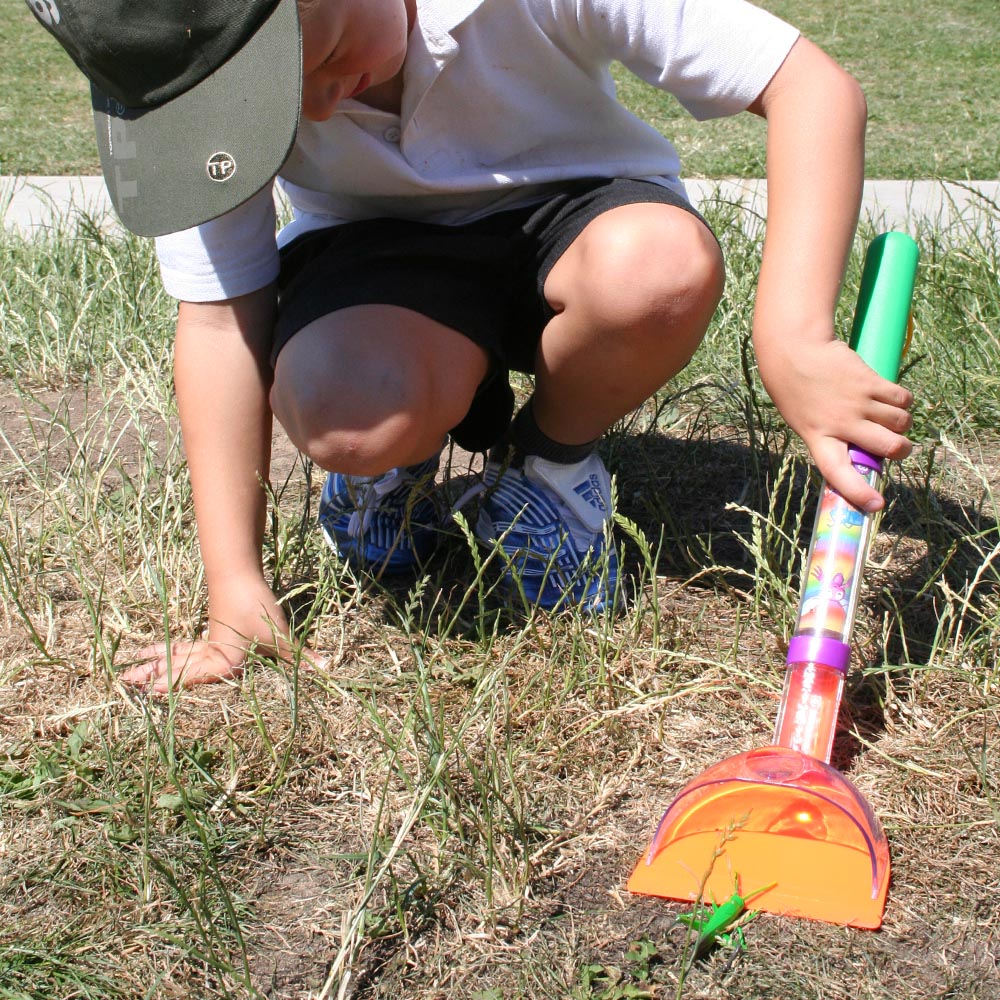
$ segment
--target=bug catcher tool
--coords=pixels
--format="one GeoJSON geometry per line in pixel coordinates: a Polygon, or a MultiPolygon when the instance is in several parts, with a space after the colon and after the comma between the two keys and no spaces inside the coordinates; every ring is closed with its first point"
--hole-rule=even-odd
{"type": "MultiPolygon", "coordinates": [[[[772,745],[742,753],[713,765],[683,788],[664,813],[649,848],[628,881],[629,891],[682,900],[727,896],[734,870],[750,885],[775,884],[753,902],[763,911],[871,929],[881,925],[891,865],[886,837],[868,802],[850,780],[830,765],[831,750],[850,653],[850,641],[864,564],[872,532],[872,517],[849,504],[824,482],[803,576],[802,596],[788,653],[785,681],[772,745]]],[[[879,375],[896,382],[910,329],[910,313],[918,255],[916,243],[903,233],[884,233],[868,247],[850,344],[879,375]]],[[[855,468],[876,488],[882,476],[882,460],[853,447],[850,452],[855,468]]]]}

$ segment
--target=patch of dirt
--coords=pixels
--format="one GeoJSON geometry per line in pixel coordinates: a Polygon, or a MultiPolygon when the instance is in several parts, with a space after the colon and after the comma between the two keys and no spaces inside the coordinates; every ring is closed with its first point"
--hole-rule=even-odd
{"type": "MultiPolygon", "coordinates": [[[[144,456],[149,452],[160,458],[179,441],[179,426],[174,418],[169,424],[143,410],[142,427],[137,425],[135,412],[123,405],[111,405],[107,399],[94,393],[85,386],[72,386],[58,390],[17,390],[0,380],[0,430],[6,440],[0,446],[11,457],[16,456],[29,465],[43,449],[54,472],[61,472],[83,456],[91,465],[99,466],[113,456],[113,467],[133,476],[140,471],[144,456]]],[[[293,476],[300,466],[299,454],[277,423],[272,440],[272,482],[278,484],[293,476]]]]}
{"type": "Polygon", "coordinates": [[[281,864],[265,863],[252,902],[255,920],[252,936],[247,941],[250,969],[254,983],[264,996],[292,1000],[314,995],[322,988],[328,972],[330,953],[336,949],[336,938],[340,931],[340,913],[333,905],[339,894],[340,888],[334,872],[325,866],[302,867],[290,859],[281,864]]]}

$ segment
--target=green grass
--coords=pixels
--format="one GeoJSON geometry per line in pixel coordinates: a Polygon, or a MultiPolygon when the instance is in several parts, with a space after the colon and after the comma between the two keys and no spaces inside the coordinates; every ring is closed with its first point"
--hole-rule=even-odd
{"type": "MultiPolygon", "coordinates": [[[[149,241],[61,228],[35,243],[0,234],[5,273],[0,308],[0,999],[68,998],[501,998],[752,997],[988,1000],[995,994],[995,860],[1000,841],[1000,791],[994,765],[1000,742],[1000,515],[998,213],[986,203],[976,226],[946,234],[923,227],[915,345],[904,380],[916,393],[916,455],[892,472],[887,510],[867,574],[835,762],[850,773],[886,826],[895,867],[884,929],[876,934],[763,916],[746,928],[747,953],[723,950],[695,963],[674,903],[629,897],[622,885],[675,791],[709,764],[769,739],[814,493],[805,459],[762,392],[746,345],[761,234],[741,226],[731,205],[709,208],[730,262],[729,288],[704,346],[679,380],[606,437],[602,447],[620,496],[619,536],[635,599],[615,621],[525,616],[493,595],[496,555],[471,547],[459,523],[422,577],[382,586],[335,565],[313,526],[319,481],[280,446],[266,549],[268,569],[329,666],[317,671],[255,659],[245,680],[155,701],[121,688],[115,678],[145,642],[198,634],[207,611],[187,477],[169,382],[173,306],[159,289],[149,241]]],[[[845,327],[859,279],[865,233],[860,234],[841,308],[845,327]]]]}
{"type": "MultiPolygon", "coordinates": [[[[854,0],[819,4],[802,0],[766,0],[762,5],[792,22],[852,71],[866,89],[870,110],[867,174],[872,178],[996,179],[1000,167],[1000,25],[994,0],[854,0]]],[[[37,26],[20,0],[4,0],[0,8],[0,30],[5,55],[0,71],[0,170],[7,174],[99,174],[89,109],[89,93],[81,77],[56,43],[37,26]]],[[[695,123],[673,99],[619,73],[623,100],[676,142],[688,176],[762,176],[764,172],[762,124],[748,115],[706,123],[695,123]]]]}
{"type": "Polygon", "coordinates": [[[0,5],[0,36],[3,52],[0,70],[0,174],[100,174],[94,134],[89,85],[61,47],[40,27],[22,0],[1,0],[0,5]]]}
{"type": "MultiPolygon", "coordinates": [[[[794,24],[854,74],[866,92],[869,108],[866,173],[869,178],[912,178],[994,179],[1000,176],[1000,66],[995,54],[1000,50],[1000,25],[994,0],[935,0],[929,4],[908,0],[845,0],[839,3],[812,3],[801,0],[765,0],[761,5],[794,24]]],[[[689,176],[764,176],[763,124],[747,115],[704,123],[695,123],[677,103],[644,84],[619,73],[624,101],[675,141],[689,176]]]]}

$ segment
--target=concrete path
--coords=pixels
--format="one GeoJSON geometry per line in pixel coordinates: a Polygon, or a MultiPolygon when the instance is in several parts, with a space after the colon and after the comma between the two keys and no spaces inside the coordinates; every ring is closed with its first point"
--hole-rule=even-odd
{"type": "MultiPolygon", "coordinates": [[[[958,233],[971,227],[980,233],[987,232],[995,239],[1000,235],[1000,181],[947,182],[928,180],[899,181],[895,180],[870,180],[865,182],[861,216],[871,221],[880,230],[895,229],[912,230],[922,222],[944,230],[953,226],[958,233]]],[[[693,180],[685,182],[690,196],[696,204],[707,198],[714,197],[741,202],[747,208],[762,216],[766,216],[767,202],[767,186],[764,180],[736,180],[720,181],[693,180]]]]}
{"type": "Polygon", "coordinates": [[[0,176],[0,212],[4,228],[16,230],[29,235],[85,213],[103,227],[115,228],[117,223],[109,201],[102,177],[92,177],[0,176]]]}
{"type": "MultiPolygon", "coordinates": [[[[990,234],[995,238],[1000,228],[1000,180],[961,183],[930,181],[890,181],[866,181],[863,213],[881,229],[914,228],[920,219],[943,229],[953,225],[964,229],[970,224],[982,233],[990,220],[990,234]]],[[[29,235],[76,218],[83,212],[103,228],[114,230],[118,225],[100,177],[0,177],[0,214],[4,226],[29,235]]],[[[763,216],[766,212],[766,182],[759,180],[690,180],[686,182],[690,196],[697,204],[714,196],[743,203],[747,208],[763,216]]]]}

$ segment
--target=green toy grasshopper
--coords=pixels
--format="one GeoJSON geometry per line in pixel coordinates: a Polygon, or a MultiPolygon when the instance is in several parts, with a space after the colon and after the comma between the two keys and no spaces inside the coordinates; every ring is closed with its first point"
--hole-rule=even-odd
{"type": "Polygon", "coordinates": [[[714,901],[710,904],[711,912],[707,914],[707,907],[703,902],[691,913],[677,915],[677,920],[698,933],[694,951],[695,960],[701,958],[713,947],[720,942],[730,947],[737,946],[745,950],[746,944],[742,928],[757,917],[761,911],[751,911],[745,919],[740,919],[746,911],[750,901],[773,888],[777,883],[773,882],[744,896],[740,895],[737,875],[734,879],[735,893],[721,905],[716,905],[714,901]]]}

